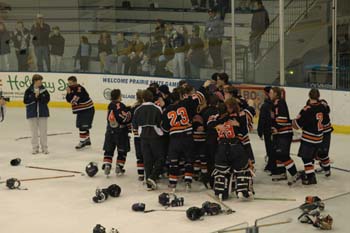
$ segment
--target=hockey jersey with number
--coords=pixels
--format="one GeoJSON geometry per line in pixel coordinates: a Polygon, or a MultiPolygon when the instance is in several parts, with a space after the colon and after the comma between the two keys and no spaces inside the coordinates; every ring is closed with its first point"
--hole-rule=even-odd
{"type": "Polygon", "coordinates": [[[131,113],[129,109],[122,103],[118,101],[113,101],[109,104],[108,108],[107,119],[107,129],[113,130],[116,129],[127,129],[128,125],[131,121],[131,113]]]}
{"type": "Polygon", "coordinates": [[[192,122],[193,118],[197,113],[198,106],[204,102],[204,96],[201,92],[197,92],[197,93],[185,99],[173,104],[169,105],[163,114],[162,119],[162,128],[165,132],[169,132],[169,135],[178,134],[192,134],[193,127],[192,126],[192,122]]]}
{"type": "Polygon", "coordinates": [[[323,138],[324,124],[324,118],[327,114],[327,110],[325,106],[319,102],[315,103],[311,103],[305,106],[300,112],[296,119],[293,120],[293,124],[294,128],[298,129],[302,129],[302,135],[301,140],[308,143],[315,144],[321,143],[323,138]]]}
{"type": "Polygon", "coordinates": [[[94,104],[85,88],[79,84],[76,85],[71,86],[67,87],[71,90],[69,91],[71,92],[66,94],[66,100],[71,104],[73,113],[76,114],[81,111],[83,111],[89,109],[94,108],[94,104]]]}
{"type": "Polygon", "coordinates": [[[284,99],[278,99],[274,102],[273,109],[273,110],[271,114],[272,122],[272,127],[276,129],[278,131],[274,133],[272,134],[293,134],[292,123],[291,119],[290,118],[288,107],[284,99]]]}

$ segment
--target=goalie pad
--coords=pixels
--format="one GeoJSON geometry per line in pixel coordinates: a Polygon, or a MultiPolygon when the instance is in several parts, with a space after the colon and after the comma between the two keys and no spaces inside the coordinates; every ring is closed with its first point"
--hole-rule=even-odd
{"type": "Polygon", "coordinates": [[[251,172],[250,171],[249,169],[245,169],[243,170],[235,171],[236,181],[236,193],[239,198],[243,197],[244,198],[248,198],[252,196],[252,194],[251,190],[253,190],[252,184],[253,185],[251,172]]]}
{"type": "Polygon", "coordinates": [[[215,168],[212,174],[212,175],[214,178],[214,192],[216,196],[221,196],[222,198],[222,200],[224,200],[228,199],[229,195],[231,192],[231,186],[232,174],[229,166],[225,166],[215,165],[215,168]]]}

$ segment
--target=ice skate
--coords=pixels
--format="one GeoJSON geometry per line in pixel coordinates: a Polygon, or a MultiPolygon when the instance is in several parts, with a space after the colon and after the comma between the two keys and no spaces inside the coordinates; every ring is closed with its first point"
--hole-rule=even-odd
{"type": "Polygon", "coordinates": [[[281,173],[283,174],[273,175],[272,176],[272,181],[275,182],[287,180],[287,174],[285,173],[281,173]]]}
{"type": "Polygon", "coordinates": [[[125,171],[125,169],[123,169],[123,167],[119,165],[116,165],[116,167],[115,171],[117,176],[121,176],[124,175],[125,171]]]}
{"type": "Polygon", "coordinates": [[[43,148],[42,153],[46,155],[49,154],[49,153],[48,149],[44,149],[43,148]]]}
{"type": "Polygon", "coordinates": [[[305,185],[310,185],[317,184],[317,182],[315,173],[310,173],[312,174],[305,174],[302,178],[302,184],[305,185]]]}
{"type": "Polygon", "coordinates": [[[80,141],[79,143],[75,148],[76,150],[80,150],[89,146],[91,146],[91,142],[90,139],[88,139],[84,141],[80,141]]]}
{"type": "Polygon", "coordinates": [[[155,190],[157,189],[157,185],[155,181],[153,179],[149,178],[146,180],[147,188],[151,190],[148,191],[155,190]]]}
{"type": "Polygon", "coordinates": [[[110,163],[105,163],[104,165],[103,163],[102,170],[104,170],[104,174],[108,177],[110,174],[110,173],[112,166],[110,163]]]}

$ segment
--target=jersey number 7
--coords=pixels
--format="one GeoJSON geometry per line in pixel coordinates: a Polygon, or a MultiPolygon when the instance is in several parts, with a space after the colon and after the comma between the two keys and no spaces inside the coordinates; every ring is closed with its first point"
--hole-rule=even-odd
{"type": "Polygon", "coordinates": [[[170,125],[171,127],[175,127],[184,126],[189,124],[189,118],[186,109],[187,108],[181,107],[174,111],[168,112],[167,116],[170,121],[170,125]]]}

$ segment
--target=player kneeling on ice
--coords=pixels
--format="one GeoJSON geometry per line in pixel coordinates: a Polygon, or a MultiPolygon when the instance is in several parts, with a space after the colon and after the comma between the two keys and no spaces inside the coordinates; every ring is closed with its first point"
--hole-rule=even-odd
{"type": "Polygon", "coordinates": [[[225,101],[226,112],[220,115],[217,115],[216,119],[210,122],[212,128],[214,125],[218,133],[218,145],[215,160],[215,168],[212,174],[214,178],[214,191],[216,196],[223,200],[228,199],[231,190],[232,176],[236,177],[235,191],[238,198],[248,198],[253,196],[252,187],[252,175],[249,169],[249,158],[247,153],[243,146],[242,142],[238,136],[241,132],[245,130],[247,118],[241,111],[238,103],[235,99],[231,98],[225,101]]]}
{"type": "Polygon", "coordinates": [[[105,135],[104,148],[104,163],[102,168],[107,176],[109,175],[112,167],[112,163],[115,150],[117,147],[118,153],[116,164],[116,174],[121,175],[125,173],[124,166],[126,159],[128,148],[128,125],[131,121],[131,113],[125,105],[121,101],[122,97],[120,89],[115,89],[111,91],[111,101],[108,107],[107,122],[107,127],[105,135]]]}
{"type": "Polygon", "coordinates": [[[67,102],[71,103],[73,114],[76,114],[76,126],[79,130],[80,136],[80,140],[79,144],[75,148],[78,150],[91,145],[90,135],[89,130],[91,129],[95,111],[93,102],[90,97],[88,93],[84,87],[77,83],[77,79],[74,75],[68,78],[68,86],[66,90],[67,91],[66,98],[67,102]]]}

